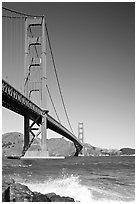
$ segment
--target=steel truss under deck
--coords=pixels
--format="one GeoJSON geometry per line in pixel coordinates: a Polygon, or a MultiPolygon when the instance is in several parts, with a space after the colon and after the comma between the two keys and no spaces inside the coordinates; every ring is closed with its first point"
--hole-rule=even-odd
{"type": "MultiPolygon", "coordinates": [[[[35,136],[36,136],[40,133],[38,131],[37,135],[32,134],[34,129],[33,126],[35,123],[39,126],[41,125],[42,121],[42,115],[45,114],[47,115],[47,128],[48,128],[58,133],[67,138],[73,142],[76,148],[76,152],[74,156],[78,156],[79,152],[81,151],[83,147],[80,141],[68,130],[61,124],[52,117],[49,115],[47,110],[43,110],[35,104],[28,99],[22,94],[13,87],[8,83],[4,80],[2,80],[2,106],[11,110],[23,116],[24,116],[24,118],[28,116],[33,122],[31,126],[29,127],[30,129],[31,134],[33,135],[33,140],[35,136]]],[[[33,141],[31,140],[26,147],[26,143],[24,146],[24,150],[23,151],[28,149],[30,145],[33,141]]],[[[24,141],[28,139],[26,138],[25,137],[25,133],[24,135],[24,141]]]]}

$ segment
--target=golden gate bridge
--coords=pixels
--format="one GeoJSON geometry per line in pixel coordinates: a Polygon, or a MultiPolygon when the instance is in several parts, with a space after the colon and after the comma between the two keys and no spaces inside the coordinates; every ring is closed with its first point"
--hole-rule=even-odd
{"type": "Polygon", "coordinates": [[[24,69],[24,80],[23,89],[25,90],[19,91],[15,86],[11,85],[9,81],[7,83],[7,78],[2,80],[2,106],[19,114],[24,117],[24,145],[22,151],[22,157],[28,156],[33,157],[48,157],[47,138],[47,129],[50,129],[72,141],[76,147],[76,151],[74,156],[78,156],[82,149],[82,144],[78,138],[74,134],[73,130],[71,126],[63,96],[58,76],[49,35],[48,28],[46,22],[45,16],[38,16],[22,13],[3,7],[2,6],[3,31],[3,45],[2,43],[3,51],[3,70],[8,69],[12,74],[12,68],[15,67],[20,69],[24,69]],[[48,50],[47,45],[49,46],[49,50],[51,57],[58,87],[65,114],[71,131],[70,131],[65,127],[61,124],[55,105],[53,101],[47,81],[47,75],[46,71],[47,63],[46,64],[48,50]],[[41,151],[28,151],[35,138],[37,138],[41,133],[41,151]],[[49,114],[47,107],[47,92],[50,99],[57,118],[57,120],[49,114]],[[22,59],[22,55],[24,56],[22,59]]]}

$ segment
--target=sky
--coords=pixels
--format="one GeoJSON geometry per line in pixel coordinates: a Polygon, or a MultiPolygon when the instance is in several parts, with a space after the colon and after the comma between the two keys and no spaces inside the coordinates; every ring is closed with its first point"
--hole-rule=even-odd
{"type": "MultiPolygon", "coordinates": [[[[116,2],[112,3],[102,2],[103,3],[95,2],[76,2],[78,3],[71,2],[55,3],[51,2],[33,3],[35,2],[27,3],[9,3],[3,2],[3,6],[17,11],[35,15],[45,15],[54,57],[57,69],[59,79],[64,99],[72,128],[76,136],[78,135],[78,122],[84,122],[84,141],[96,147],[109,148],[135,147],[135,18],[134,3],[116,2]]],[[[23,90],[24,60],[24,24],[22,19],[20,24],[18,20],[10,23],[3,19],[3,28],[2,32],[3,36],[3,54],[2,58],[3,62],[2,73],[2,77],[15,87],[21,91],[23,90]]],[[[59,116],[62,123],[65,127],[69,128],[64,112],[57,85],[54,70],[51,61],[49,51],[47,47],[47,79],[49,88],[59,116]]],[[[14,131],[23,132],[23,117],[3,108],[2,109],[2,133],[14,131]]],[[[47,98],[49,114],[56,117],[49,100],[47,98]]],[[[58,137],[58,135],[48,130],[48,138],[53,137],[58,137]]]]}

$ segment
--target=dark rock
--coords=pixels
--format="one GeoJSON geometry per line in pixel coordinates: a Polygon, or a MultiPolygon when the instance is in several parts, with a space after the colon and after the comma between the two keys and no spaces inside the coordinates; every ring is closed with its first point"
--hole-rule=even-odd
{"type": "Polygon", "coordinates": [[[57,195],[54,193],[49,193],[45,195],[50,199],[52,196],[57,195]]]}
{"type": "Polygon", "coordinates": [[[9,177],[3,177],[2,180],[2,186],[5,186],[15,183],[14,179],[13,179],[9,177]]]}
{"type": "Polygon", "coordinates": [[[2,187],[2,202],[10,202],[10,186],[6,186],[8,187],[2,187]]]}
{"type": "Polygon", "coordinates": [[[5,202],[10,202],[10,184],[13,184],[14,182],[14,180],[8,177],[4,177],[2,180],[2,201],[5,202]]]}
{"type": "Polygon", "coordinates": [[[28,202],[32,202],[33,193],[34,192],[30,191],[28,187],[19,183],[13,183],[15,184],[11,184],[10,187],[10,201],[13,202],[11,201],[16,202],[24,202],[24,201],[28,202]]]}
{"type": "Polygon", "coordinates": [[[63,197],[65,196],[62,197],[58,195],[54,195],[50,197],[51,202],[74,202],[76,201],[72,198],[68,197],[63,197]]]}
{"type": "Polygon", "coordinates": [[[63,196],[62,198],[61,196],[54,194],[56,193],[49,193],[44,195],[40,193],[36,192],[32,192],[28,187],[19,183],[17,183],[12,179],[8,177],[6,178],[4,177],[2,181],[2,201],[5,202],[75,202],[73,198],[63,196]]]}
{"type": "Polygon", "coordinates": [[[32,202],[51,202],[51,201],[47,196],[37,192],[34,192],[34,193],[33,197],[32,202]]]}
{"type": "Polygon", "coordinates": [[[75,202],[75,200],[73,198],[69,197],[63,197],[65,196],[61,197],[64,199],[64,202],[75,202]]]}
{"type": "Polygon", "coordinates": [[[31,192],[27,186],[17,183],[12,179],[8,177],[7,178],[3,178],[2,183],[2,200],[6,202],[6,200],[9,200],[11,202],[21,202],[26,201],[31,202],[32,200],[33,192],[31,192]]]}

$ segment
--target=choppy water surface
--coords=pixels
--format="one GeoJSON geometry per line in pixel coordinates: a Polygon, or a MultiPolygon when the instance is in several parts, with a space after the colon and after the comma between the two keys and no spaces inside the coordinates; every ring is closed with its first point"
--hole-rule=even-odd
{"type": "Polygon", "coordinates": [[[95,201],[135,201],[135,156],[126,156],[118,157],[112,156],[114,157],[78,157],[62,159],[33,159],[11,160],[3,160],[3,177],[8,175],[13,178],[17,181],[22,183],[28,186],[32,191],[36,191],[40,192],[44,194],[54,192],[60,195],[73,197],[75,200],[80,201],[88,202],[95,201]]]}

